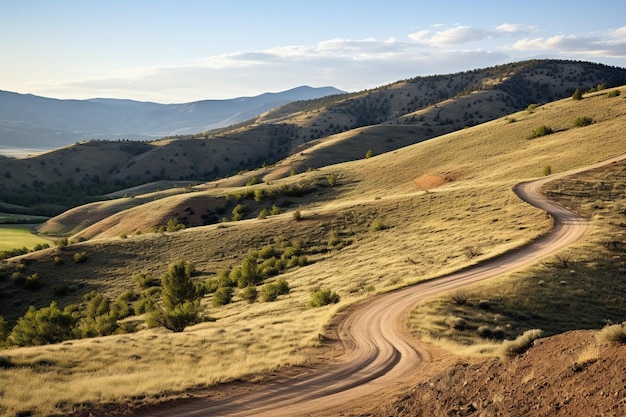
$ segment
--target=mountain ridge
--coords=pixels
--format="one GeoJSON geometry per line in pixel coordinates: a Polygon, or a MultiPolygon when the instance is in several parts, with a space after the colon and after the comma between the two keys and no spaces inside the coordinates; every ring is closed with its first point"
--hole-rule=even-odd
{"type": "Polygon", "coordinates": [[[344,92],[333,87],[319,87],[301,86],[276,93],[264,93],[257,96],[244,97],[222,100],[204,100],[185,103],[165,104],[124,99],[98,98],[82,100],[70,99],[64,100],[0,90],[0,146],[11,147],[52,149],[88,139],[114,139],[152,140],[165,136],[194,133],[199,131],[221,127],[247,120],[271,109],[294,100],[304,100],[332,94],[343,94],[344,92]]]}
{"type": "Polygon", "coordinates": [[[452,74],[413,78],[365,91],[290,102],[239,124],[189,135],[175,136],[156,141],[119,141],[93,140],[58,149],[32,158],[3,160],[4,173],[0,172],[0,202],[41,208],[36,214],[54,215],[77,205],[97,200],[110,193],[152,182],[203,182],[228,177],[234,186],[244,185],[249,181],[272,181],[291,174],[363,158],[366,154],[377,155],[525,110],[531,104],[538,105],[571,96],[575,90],[590,91],[626,84],[626,69],[579,61],[551,60],[531,60],[452,74]],[[232,177],[236,173],[251,173],[232,177]]]}

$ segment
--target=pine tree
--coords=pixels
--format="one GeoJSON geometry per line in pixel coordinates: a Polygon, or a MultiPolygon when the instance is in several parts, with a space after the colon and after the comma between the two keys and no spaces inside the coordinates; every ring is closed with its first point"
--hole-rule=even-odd
{"type": "Polygon", "coordinates": [[[166,274],[162,279],[163,290],[162,294],[163,304],[166,310],[172,310],[186,301],[193,301],[198,298],[196,289],[191,279],[191,275],[194,269],[191,263],[184,261],[180,261],[170,266],[166,274]]]}

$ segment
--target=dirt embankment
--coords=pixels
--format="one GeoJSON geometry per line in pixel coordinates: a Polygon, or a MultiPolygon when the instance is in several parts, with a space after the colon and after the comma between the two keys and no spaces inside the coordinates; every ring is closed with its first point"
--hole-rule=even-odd
{"type": "Polygon", "coordinates": [[[483,417],[572,416],[626,416],[626,346],[609,344],[598,341],[593,331],[573,331],[553,337],[537,340],[532,348],[524,354],[509,360],[493,358],[477,362],[461,361],[441,374],[418,383],[392,404],[381,406],[371,413],[361,414],[376,417],[399,416],[479,416],[483,417]]]}

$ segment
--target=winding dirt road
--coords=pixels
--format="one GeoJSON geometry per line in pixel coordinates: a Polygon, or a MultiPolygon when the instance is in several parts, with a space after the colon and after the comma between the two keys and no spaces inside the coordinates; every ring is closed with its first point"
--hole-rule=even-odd
{"type": "Polygon", "coordinates": [[[552,215],[554,219],[554,228],[549,234],[523,247],[470,268],[433,280],[375,297],[352,311],[339,325],[338,332],[345,350],[342,356],[334,363],[293,378],[284,383],[262,384],[249,391],[218,401],[207,397],[138,413],[145,416],[310,416],[338,415],[351,409],[354,404],[370,403],[384,394],[394,394],[415,381],[415,375],[430,357],[429,350],[404,334],[402,324],[409,311],[417,304],[443,291],[449,291],[528,266],[577,240],[586,230],[586,220],[549,200],[540,192],[540,187],[549,181],[624,159],[623,155],[586,168],[553,175],[539,180],[518,185],[514,190],[520,198],[552,215]]]}

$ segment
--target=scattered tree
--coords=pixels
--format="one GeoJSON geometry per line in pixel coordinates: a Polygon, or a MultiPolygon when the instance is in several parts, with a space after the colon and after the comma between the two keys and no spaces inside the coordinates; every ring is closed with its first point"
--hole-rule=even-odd
{"type": "Polygon", "coordinates": [[[233,287],[220,287],[214,292],[212,300],[212,306],[217,307],[222,306],[230,303],[232,299],[233,287]]]}
{"type": "Polygon", "coordinates": [[[163,304],[166,310],[174,309],[178,305],[182,304],[186,301],[194,301],[197,297],[196,288],[191,279],[191,276],[195,269],[194,265],[187,261],[179,261],[170,266],[168,271],[162,279],[163,292],[162,293],[163,304]]]}
{"type": "Polygon", "coordinates": [[[10,333],[9,342],[18,346],[41,345],[60,342],[70,338],[75,320],[71,313],[61,310],[58,306],[56,302],[52,302],[49,307],[45,307],[38,310],[33,306],[30,307],[24,316],[20,317],[10,333]]]}
{"type": "Polygon", "coordinates": [[[250,304],[255,302],[258,298],[258,291],[256,287],[254,286],[249,286],[245,288],[244,288],[241,294],[242,299],[246,301],[246,302],[250,304]]]}
{"type": "Polygon", "coordinates": [[[287,282],[283,279],[278,279],[276,282],[270,283],[264,285],[261,290],[261,300],[265,302],[271,302],[276,300],[279,295],[283,295],[289,293],[290,288],[287,282]]]}

